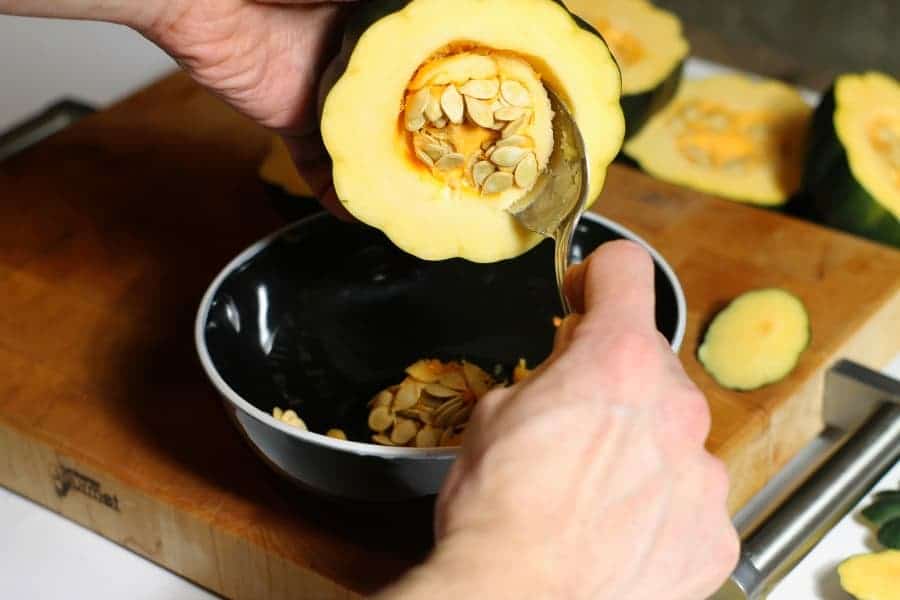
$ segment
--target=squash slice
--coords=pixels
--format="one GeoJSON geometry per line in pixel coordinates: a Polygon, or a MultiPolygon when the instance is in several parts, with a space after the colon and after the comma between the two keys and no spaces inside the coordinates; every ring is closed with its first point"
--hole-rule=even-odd
{"type": "Polygon", "coordinates": [[[753,390],[783,379],[795,368],[801,355],[810,342],[810,321],[802,300],[785,290],[772,288],[751,291],[743,294],[734,300],[714,318],[698,351],[698,358],[708,373],[723,387],[743,391],[753,390]]]}

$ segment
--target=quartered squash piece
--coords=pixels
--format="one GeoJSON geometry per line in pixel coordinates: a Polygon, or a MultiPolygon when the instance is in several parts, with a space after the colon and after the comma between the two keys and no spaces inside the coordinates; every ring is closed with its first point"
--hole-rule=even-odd
{"type": "Polygon", "coordinates": [[[812,198],[815,217],[826,224],[883,243],[900,247],[900,82],[885,74],[871,72],[863,74],[849,74],[839,77],[820,103],[814,116],[807,159],[805,185],[812,198]]]}
{"type": "Polygon", "coordinates": [[[676,15],[655,6],[647,0],[565,0],[567,7],[596,28],[609,46],[621,70],[623,90],[621,102],[626,121],[626,139],[640,128],[652,114],[666,105],[675,94],[681,80],[684,62],[690,50],[689,44],[683,35],[681,22],[676,15]]]}
{"type": "Polygon", "coordinates": [[[750,391],[781,380],[793,370],[810,341],[810,321],[802,301],[792,294],[782,289],[773,288],[747,292],[734,300],[714,318],[699,349],[698,358],[708,373],[722,386],[733,390],[750,391]]]}
{"type": "Polygon", "coordinates": [[[624,136],[624,120],[619,102],[622,85],[616,64],[602,38],[553,0],[370,0],[353,9],[341,53],[323,81],[322,135],[332,160],[335,191],[347,210],[363,222],[382,230],[398,247],[423,259],[437,260],[460,257],[476,262],[491,262],[519,256],[543,239],[523,227],[505,210],[531,190],[545,168],[555,143],[547,88],[552,89],[570,111],[583,136],[590,168],[589,181],[591,202],[600,194],[608,165],[618,153],[624,136]]]}
{"type": "Polygon", "coordinates": [[[881,552],[858,555],[850,558],[839,565],[838,569],[841,585],[845,590],[859,600],[900,600],[900,551],[890,550],[881,552]]]}
{"type": "Polygon", "coordinates": [[[642,130],[625,144],[625,153],[639,163],[642,168],[657,178],[742,202],[766,206],[781,206],[798,188],[801,181],[807,128],[812,110],[794,88],[776,81],[756,81],[740,75],[723,75],[700,80],[684,81],[672,102],[649,120],[642,130]]]}
{"type": "Polygon", "coordinates": [[[379,392],[368,403],[369,412],[368,425],[373,443],[385,446],[406,446],[425,448],[459,445],[476,404],[484,395],[500,384],[476,364],[465,361],[452,361],[444,363],[436,359],[422,359],[406,368],[406,376],[402,381],[379,392]]]}

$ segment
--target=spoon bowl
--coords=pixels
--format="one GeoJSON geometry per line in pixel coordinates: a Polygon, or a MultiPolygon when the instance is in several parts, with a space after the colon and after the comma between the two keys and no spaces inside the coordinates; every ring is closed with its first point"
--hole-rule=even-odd
{"type": "Polygon", "coordinates": [[[589,167],[585,155],[583,138],[569,111],[554,93],[548,89],[553,114],[554,148],[547,168],[529,193],[510,207],[509,212],[526,228],[555,241],[555,267],[558,290],[562,306],[566,315],[571,314],[572,309],[564,290],[564,279],[570,263],[569,258],[575,228],[587,206],[589,186],[589,167]]]}

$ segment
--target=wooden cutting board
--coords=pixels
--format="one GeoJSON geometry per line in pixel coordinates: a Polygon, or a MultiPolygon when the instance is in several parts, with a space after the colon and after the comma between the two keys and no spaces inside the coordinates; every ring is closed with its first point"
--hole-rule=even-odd
{"type": "MultiPolygon", "coordinates": [[[[329,503],[291,489],[269,472],[234,432],[197,362],[192,341],[192,322],[203,292],[217,271],[241,249],[283,224],[269,203],[256,171],[269,148],[270,135],[217,102],[179,73],[0,166],[0,483],[212,590],[234,598],[348,598],[373,591],[423,557],[431,544],[429,500],[377,508],[329,503]]],[[[709,448],[727,461],[733,478],[732,509],[737,510],[820,426],[819,408],[823,370],[837,357],[848,357],[878,368],[900,350],[900,252],[762,210],[749,208],[657,182],[627,167],[613,166],[599,209],[651,241],[671,263],[684,283],[690,313],[681,357],[689,373],[707,394],[714,418],[709,448]],[[795,373],[783,382],[750,394],[723,391],[702,371],[694,357],[703,324],[733,296],[753,287],[783,285],[803,298],[811,313],[814,340],[795,373]]]]}

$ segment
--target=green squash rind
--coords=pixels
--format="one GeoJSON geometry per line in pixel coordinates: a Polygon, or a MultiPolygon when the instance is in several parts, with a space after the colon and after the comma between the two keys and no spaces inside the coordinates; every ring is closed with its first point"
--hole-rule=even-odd
{"type": "Polygon", "coordinates": [[[900,502],[900,490],[885,490],[877,492],[874,496],[875,501],[885,500],[890,500],[900,502]]]}
{"type": "Polygon", "coordinates": [[[900,500],[894,500],[886,498],[877,499],[870,505],[861,511],[862,516],[870,523],[875,526],[879,527],[892,520],[900,518],[900,500]]]}
{"type": "Polygon", "coordinates": [[[880,243],[900,248],[900,220],[872,196],[855,178],[851,170],[846,150],[838,137],[834,124],[836,105],[834,84],[832,85],[813,114],[805,168],[803,185],[810,202],[809,217],[820,223],[880,243]]]}
{"type": "Polygon", "coordinates": [[[684,61],[681,61],[664,79],[651,89],[637,94],[623,95],[621,99],[622,110],[625,116],[626,126],[625,138],[626,140],[639,131],[648,120],[657,112],[667,106],[674,97],[682,80],[684,68],[684,61]]]}
{"type": "Polygon", "coordinates": [[[889,521],[880,527],[877,536],[879,543],[886,548],[896,550],[900,550],[900,517],[889,521]]]}

